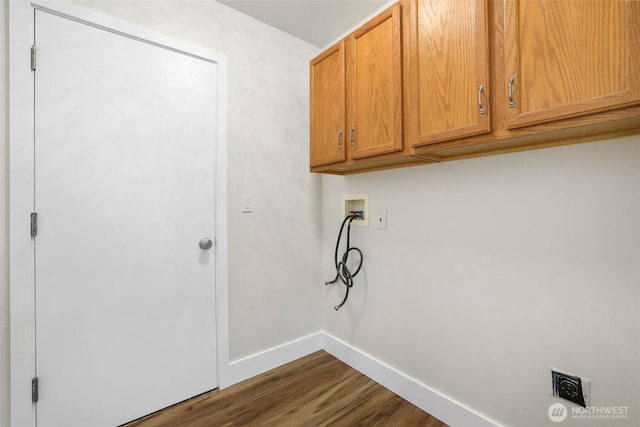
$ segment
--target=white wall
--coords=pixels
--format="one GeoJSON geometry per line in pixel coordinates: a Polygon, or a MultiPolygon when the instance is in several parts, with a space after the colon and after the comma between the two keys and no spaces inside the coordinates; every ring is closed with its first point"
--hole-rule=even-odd
{"type": "Polygon", "coordinates": [[[0,426],[4,427],[9,425],[9,306],[8,237],[8,152],[7,123],[8,119],[7,80],[7,46],[8,40],[7,9],[8,3],[3,1],[0,5],[0,103],[1,107],[0,120],[0,426]]]}
{"type": "Polygon", "coordinates": [[[640,422],[640,365],[640,317],[638,313],[640,291],[640,136],[615,140],[343,177],[323,176],[323,277],[332,277],[332,257],[340,220],[341,194],[369,193],[369,210],[388,209],[388,229],[352,228],[352,244],[361,248],[365,257],[363,271],[355,280],[348,303],[338,313],[331,308],[341,297],[344,289],[336,286],[325,292],[324,329],[328,333],[497,422],[518,427],[553,425],[546,412],[556,400],[550,396],[550,366],[591,379],[592,406],[630,406],[630,420],[567,420],[562,425],[589,426],[637,426],[640,422]]]}

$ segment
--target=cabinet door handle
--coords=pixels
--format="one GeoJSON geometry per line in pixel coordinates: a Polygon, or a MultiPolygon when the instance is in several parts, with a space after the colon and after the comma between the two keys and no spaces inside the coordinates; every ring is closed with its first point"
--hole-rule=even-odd
{"type": "Polygon", "coordinates": [[[515,76],[511,76],[509,79],[508,87],[508,91],[509,103],[510,108],[515,108],[516,104],[513,98],[513,84],[515,80],[515,76]]]}
{"type": "Polygon", "coordinates": [[[343,132],[344,131],[340,130],[337,135],[337,144],[339,149],[342,149],[343,147],[342,140],[342,136],[343,132]]]}
{"type": "Polygon", "coordinates": [[[483,105],[482,101],[482,97],[484,89],[484,85],[481,84],[479,87],[478,92],[478,101],[480,114],[485,114],[486,111],[483,105]]]}
{"type": "Polygon", "coordinates": [[[355,145],[355,141],[353,137],[353,133],[355,132],[355,127],[352,127],[350,130],[350,139],[351,147],[355,148],[356,144],[355,145]]]}

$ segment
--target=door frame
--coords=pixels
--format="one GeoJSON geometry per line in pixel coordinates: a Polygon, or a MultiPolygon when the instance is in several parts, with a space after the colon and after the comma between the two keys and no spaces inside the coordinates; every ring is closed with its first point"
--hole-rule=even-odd
{"type": "Polygon", "coordinates": [[[35,9],[41,10],[158,46],[205,59],[218,64],[215,164],[215,264],[216,274],[215,281],[218,387],[223,388],[230,384],[228,295],[227,188],[227,60],[225,56],[206,48],[186,43],[65,1],[30,2],[25,0],[9,0],[9,136],[9,226],[10,244],[9,248],[10,290],[10,369],[11,425],[36,426],[36,407],[31,401],[31,381],[36,371],[36,353],[34,240],[30,236],[29,216],[34,206],[34,84],[29,55],[35,31],[34,14],[35,9]]]}

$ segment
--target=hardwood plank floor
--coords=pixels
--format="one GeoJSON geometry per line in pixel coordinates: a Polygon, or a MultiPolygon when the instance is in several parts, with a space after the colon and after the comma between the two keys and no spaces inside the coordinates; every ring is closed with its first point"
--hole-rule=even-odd
{"type": "Polygon", "coordinates": [[[125,427],[160,427],[187,426],[191,427],[284,426],[375,426],[448,427],[441,422],[350,367],[324,351],[319,351],[308,356],[223,390],[218,390],[207,393],[125,425],[125,427]]]}

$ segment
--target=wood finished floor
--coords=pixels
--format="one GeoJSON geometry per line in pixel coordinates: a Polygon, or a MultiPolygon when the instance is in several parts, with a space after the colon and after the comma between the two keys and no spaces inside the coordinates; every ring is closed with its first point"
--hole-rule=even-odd
{"type": "Polygon", "coordinates": [[[157,427],[180,426],[199,427],[274,426],[303,426],[307,427],[326,426],[374,426],[447,427],[446,425],[322,350],[303,358],[223,390],[212,391],[136,421],[129,423],[124,427],[157,427]]]}

